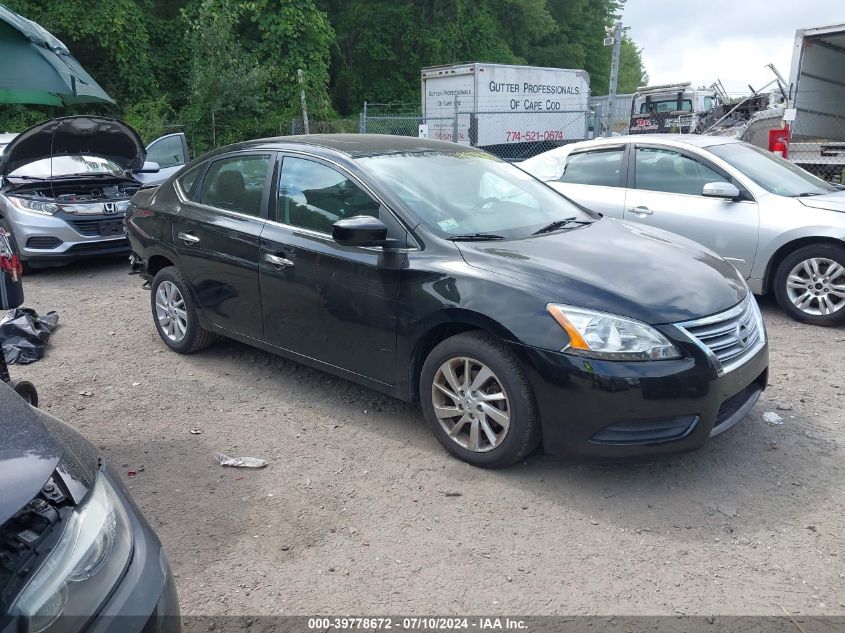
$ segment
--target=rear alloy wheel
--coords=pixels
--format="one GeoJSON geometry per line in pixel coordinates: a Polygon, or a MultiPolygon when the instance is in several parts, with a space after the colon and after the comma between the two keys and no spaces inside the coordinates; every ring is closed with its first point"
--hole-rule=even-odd
{"type": "Polygon", "coordinates": [[[215,336],[201,327],[189,290],[181,275],[175,267],[165,267],[157,273],[151,285],[151,308],[156,327],[163,341],[173,350],[180,353],[192,353],[208,347],[214,340],[215,336]]]}
{"type": "Polygon", "coordinates": [[[502,342],[483,332],[467,332],[446,339],[433,349],[424,363],[420,379],[420,400],[425,418],[436,438],[450,453],[473,465],[492,468],[508,466],[523,458],[539,444],[539,424],[530,387],[516,359],[502,342]]]}
{"type": "Polygon", "coordinates": [[[794,319],[807,323],[825,326],[833,326],[845,323],[845,248],[828,244],[820,244],[799,249],[785,258],[778,269],[775,280],[775,293],[780,304],[794,319]]]}

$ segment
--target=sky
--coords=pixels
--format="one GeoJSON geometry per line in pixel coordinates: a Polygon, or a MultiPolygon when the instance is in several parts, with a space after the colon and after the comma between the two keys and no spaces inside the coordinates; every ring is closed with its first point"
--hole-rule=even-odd
{"type": "Polygon", "coordinates": [[[729,93],[748,93],[748,83],[758,89],[775,77],[765,65],[772,62],[788,82],[796,29],[845,23],[845,0],[695,0],[684,2],[666,2],[662,0],[627,0],[622,20],[630,36],[643,51],[643,59],[651,85],[689,81],[695,86],[709,85],[719,78],[729,93]]]}

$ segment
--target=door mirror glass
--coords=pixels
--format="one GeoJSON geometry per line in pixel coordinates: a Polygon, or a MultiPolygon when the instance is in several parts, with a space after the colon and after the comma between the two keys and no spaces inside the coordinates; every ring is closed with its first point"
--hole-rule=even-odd
{"type": "Polygon", "coordinates": [[[363,215],[337,220],[332,226],[332,238],[339,244],[347,246],[382,246],[386,244],[387,234],[387,226],[378,218],[363,215]]]}
{"type": "Polygon", "coordinates": [[[721,198],[735,199],[740,196],[740,192],[738,188],[732,184],[727,182],[710,182],[703,185],[702,196],[721,198]]]}

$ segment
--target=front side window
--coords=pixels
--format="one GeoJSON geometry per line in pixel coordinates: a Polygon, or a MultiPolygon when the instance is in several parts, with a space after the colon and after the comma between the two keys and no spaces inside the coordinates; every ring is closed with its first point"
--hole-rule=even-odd
{"type": "Polygon", "coordinates": [[[185,155],[181,135],[172,135],[154,141],[147,150],[146,160],[157,163],[161,168],[167,168],[184,164],[188,161],[185,155]]]}
{"type": "Polygon", "coordinates": [[[337,170],[315,161],[293,157],[284,157],[283,162],[273,220],[284,224],[328,234],[332,234],[332,225],[340,219],[363,215],[379,217],[379,204],[375,201],[346,175],[337,170]]]}
{"type": "Polygon", "coordinates": [[[527,236],[557,220],[590,221],[595,219],[549,187],[519,168],[482,151],[468,149],[464,151],[422,151],[364,157],[356,159],[412,211],[417,218],[432,230],[447,238],[474,235],[514,238],[527,236]]]}
{"type": "Polygon", "coordinates": [[[637,147],[636,152],[635,177],[635,188],[654,191],[691,195],[702,195],[704,185],[711,182],[724,182],[726,178],[699,162],[674,150],[643,147],[637,147]]]}
{"type": "Polygon", "coordinates": [[[559,178],[560,182],[578,184],[618,187],[620,183],[620,177],[624,151],[621,147],[612,149],[572,154],[567,160],[563,175],[559,178]]]}
{"type": "Polygon", "coordinates": [[[260,216],[262,194],[271,160],[271,155],[248,155],[221,159],[213,163],[204,177],[200,194],[200,201],[206,205],[255,216],[260,216]]]}

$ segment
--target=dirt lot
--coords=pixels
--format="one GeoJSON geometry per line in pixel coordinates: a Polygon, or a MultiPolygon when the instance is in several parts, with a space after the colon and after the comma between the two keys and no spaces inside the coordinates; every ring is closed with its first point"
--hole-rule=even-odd
{"type": "Polygon", "coordinates": [[[36,273],[26,278],[27,305],[40,311],[59,310],[61,323],[42,362],[12,369],[14,376],[36,382],[44,408],[85,432],[121,474],[164,543],[175,573],[184,614],[437,614],[460,613],[567,614],[783,614],[779,605],[804,614],[845,614],[845,450],[845,331],[801,326],[787,319],[769,299],[762,302],[771,340],[772,371],[770,388],[747,420],[697,453],[632,464],[577,462],[538,454],[508,471],[477,470],[448,456],[425,428],[417,408],[237,343],[221,341],[206,351],[186,358],[167,351],[155,332],[149,311],[149,294],[120,260],[36,273]],[[217,451],[266,458],[271,466],[258,472],[221,468],[212,456],[217,451]],[[785,420],[774,426],[761,417],[774,410],[785,420]]]}

